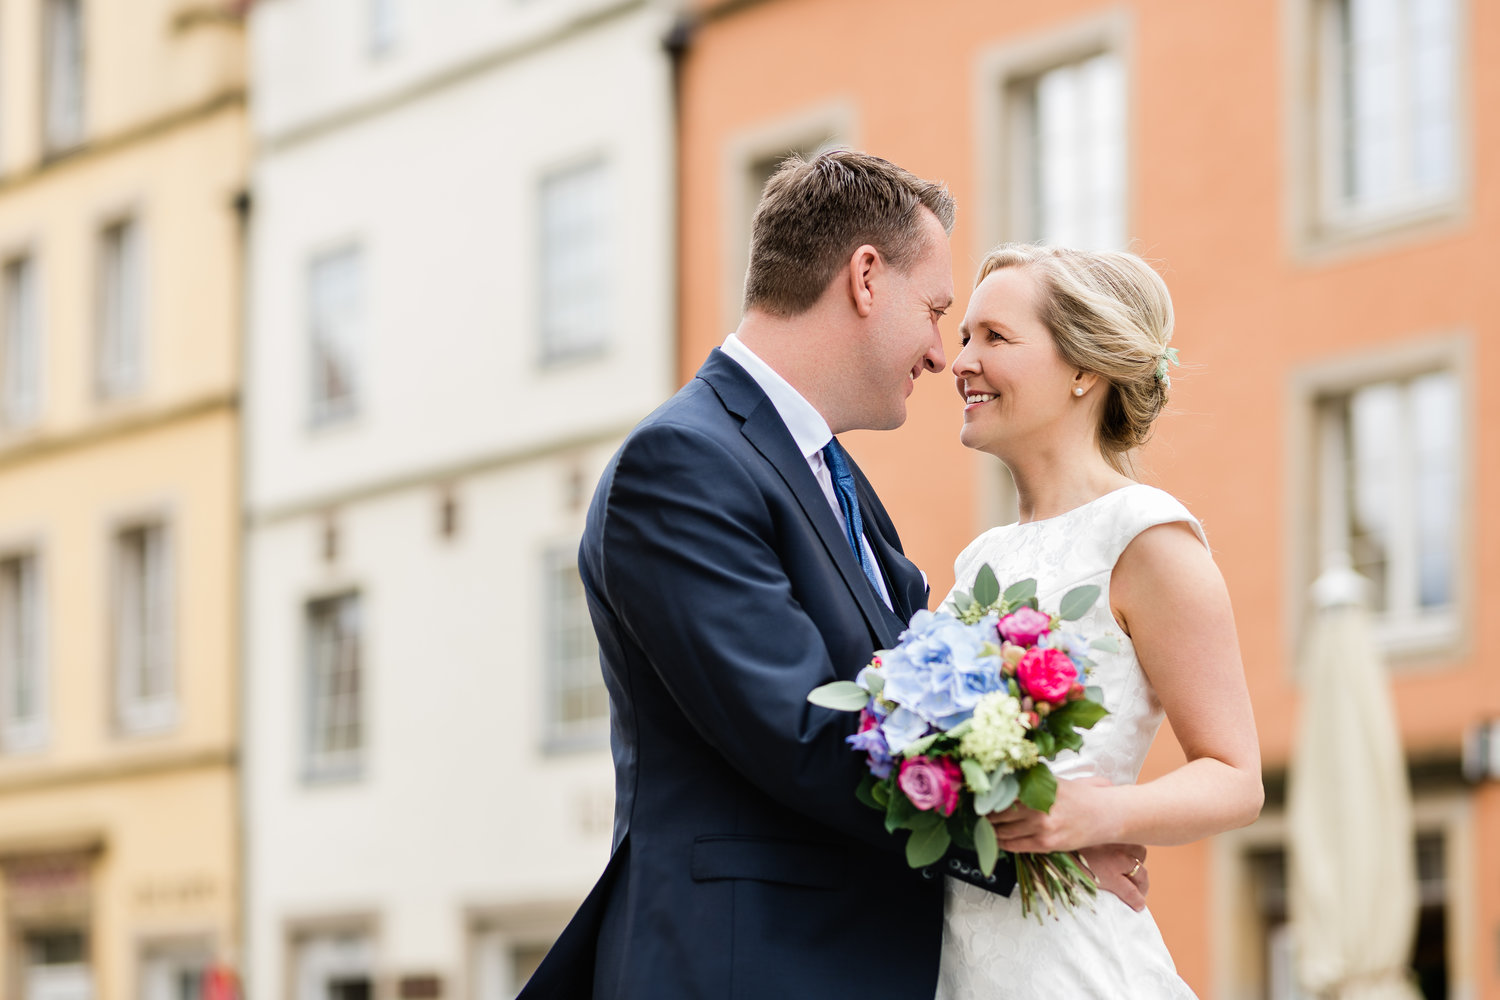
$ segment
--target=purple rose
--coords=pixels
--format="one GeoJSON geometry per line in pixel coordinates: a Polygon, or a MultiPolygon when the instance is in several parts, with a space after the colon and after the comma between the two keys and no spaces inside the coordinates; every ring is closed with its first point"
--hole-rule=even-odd
{"type": "Polygon", "coordinates": [[[1047,633],[1052,625],[1050,616],[1029,607],[1023,607],[1001,619],[998,624],[999,635],[1004,639],[1022,646],[1033,646],[1039,637],[1047,633]]]}
{"type": "Polygon", "coordinates": [[[898,786],[916,808],[923,811],[935,810],[944,816],[951,816],[957,806],[962,779],[961,768],[949,758],[933,758],[919,756],[903,761],[898,776],[898,786]]]}

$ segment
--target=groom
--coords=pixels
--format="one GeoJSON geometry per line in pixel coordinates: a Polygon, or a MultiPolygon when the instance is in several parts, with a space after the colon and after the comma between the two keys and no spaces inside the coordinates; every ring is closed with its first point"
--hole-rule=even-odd
{"type": "MultiPolygon", "coordinates": [[[[848,430],[898,428],[916,377],[946,367],[938,322],[954,300],[949,245],[955,206],[945,189],[871,155],[835,150],[808,161],[790,159],[769,182],[755,215],[742,323],[687,385],[633,431],[602,476],[588,515],[579,561],[611,702],[616,804],[612,858],[600,880],[523,992],[522,998],[792,998],[822,996],[927,1000],[935,990],[942,926],[942,878],[906,867],[901,844],[853,794],[865,764],[845,743],[853,717],[808,705],[805,694],[826,681],[852,678],[877,648],[892,648],[911,613],[928,605],[925,577],[904,557],[896,531],[871,486],[832,436],[848,430]]],[[[1105,884],[1139,906],[1136,887],[1119,878],[1105,884]]],[[[1013,877],[1002,865],[991,887],[1008,893],[1013,877]]],[[[1131,866],[1119,849],[1100,875],[1131,866]]]]}

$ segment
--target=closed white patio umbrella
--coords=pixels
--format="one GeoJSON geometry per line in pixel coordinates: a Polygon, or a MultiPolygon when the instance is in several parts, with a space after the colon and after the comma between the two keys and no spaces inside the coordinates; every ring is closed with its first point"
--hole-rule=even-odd
{"type": "Polygon", "coordinates": [[[1289,900],[1297,978],[1303,991],[1332,1000],[1418,1000],[1408,972],[1418,912],[1410,790],[1387,678],[1364,600],[1368,583],[1341,558],[1313,584],[1314,613],[1301,664],[1303,702],[1289,776],[1289,900]]]}

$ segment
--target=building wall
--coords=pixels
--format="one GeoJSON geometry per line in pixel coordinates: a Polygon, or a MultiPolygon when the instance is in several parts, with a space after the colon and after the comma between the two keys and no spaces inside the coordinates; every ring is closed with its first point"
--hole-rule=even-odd
{"type": "MultiPolygon", "coordinates": [[[[1082,38],[1111,38],[1124,64],[1127,96],[1126,219],[1132,247],[1156,263],[1173,291],[1182,360],[1169,410],[1137,462],[1141,477],[1178,495],[1202,519],[1234,601],[1272,795],[1263,830],[1279,822],[1279,797],[1300,710],[1294,678],[1307,591],[1316,562],[1308,467],[1309,371],[1354,371],[1387,354],[1451,345],[1462,384],[1459,639],[1418,655],[1393,653],[1390,669],[1402,736],[1417,772],[1418,800],[1458,796],[1447,877],[1454,904],[1449,956],[1453,996],[1498,989],[1494,930],[1500,923],[1500,890],[1471,876],[1494,864],[1494,787],[1470,790],[1456,778],[1461,740],[1469,726],[1500,713],[1500,683],[1492,666],[1498,626],[1478,612],[1499,589],[1496,530],[1484,518],[1498,487],[1493,438],[1500,413],[1482,386],[1500,365],[1493,346],[1500,317],[1482,271],[1500,241],[1500,134],[1492,110],[1499,95],[1492,6],[1459,3],[1460,181],[1454,203],[1436,216],[1366,235],[1331,238],[1312,232],[1306,220],[1308,137],[1298,125],[1312,99],[1304,69],[1312,5],[1295,0],[1201,5],[1175,1],[940,4],[922,10],[926,33],[913,51],[913,15],[898,3],[867,3],[856,21],[836,0],[770,0],[752,4],[706,5],[682,63],[681,378],[687,378],[735,320],[748,212],[747,164],[782,150],[832,137],[948,183],[960,206],[952,241],[959,317],[982,251],[1005,237],[1009,186],[999,112],[1002,71],[1036,65],[1082,38]]],[[[1004,479],[990,458],[966,453],[956,440],[960,418],[949,375],[922,377],[899,432],[850,434],[848,442],[899,524],[908,551],[930,573],[935,601],[952,585],[951,557],[980,530],[1008,516],[1004,479]]],[[[1256,996],[1257,953],[1236,928],[1237,882],[1221,844],[1152,849],[1152,908],[1185,977],[1204,996],[1256,996]]],[[[1182,759],[1165,727],[1143,777],[1159,775],[1182,759]]],[[[947,329],[949,361],[958,349],[954,318],[947,329]]]]}
{"type": "Polygon", "coordinates": [[[5,915],[0,977],[6,995],[20,995],[24,949],[16,934],[36,921],[18,915],[15,868],[58,854],[86,857],[88,903],[81,910],[94,995],[104,1000],[138,996],[145,952],[159,943],[189,941],[202,961],[235,962],[239,930],[237,753],[238,405],[241,233],[235,200],[244,188],[247,153],[242,30],[228,9],[148,0],[131,5],[84,3],[84,128],[80,144],[63,152],[43,150],[41,3],[8,3],[0,43],[0,258],[30,253],[37,262],[41,337],[40,400],[36,421],[0,435],[0,540],[7,554],[28,548],[39,556],[45,717],[41,746],[0,756],[0,909],[5,915]],[[141,515],[161,518],[167,527],[174,718],[165,728],[130,734],[119,723],[112,672],[113,534],[141,515]],[[107,401],[96,392],[101,230],[125,214],[137,220],[141,231],[143,363],[139,391],[107,401]]]}
{"type": "Polygon", "coordinates": [[[602,737],[569,750],[552,747],[545,731],[545,561],[550,552],[575,552],[591,487],[626,430],[672,390],[673,177],[669,65],[660,41],[669,23],[651,4],[576,4],[510,7],[464,3],[405,5],[394,45],[378,57],[363,49],[362,5],[330,2],[260,5],[252,15],[258,134],[247,399],[247,773],[248,997],[292,997],[308,939],[350,929],[370,943],[362,967],[388,993],[430,975],[444,998],[502,996],[534,948],[547,944],[600,873],[608,856],[613,776],[602,737]],[[548,364],[540,331],[538,185],[551,171],[601,159],[609,164],[611,299],[604,350],[548,364]],[[358,591],[366,741],[357,775],[342,781],[308,781],[305,765],[308,601],[358,591]],[[352,418],[315,427],[309,418],[308,267],[316,253],[357,242],[365,260],[359,403],[352,418]],[[447,503],[454,529],[440,529],[447,503]]]}

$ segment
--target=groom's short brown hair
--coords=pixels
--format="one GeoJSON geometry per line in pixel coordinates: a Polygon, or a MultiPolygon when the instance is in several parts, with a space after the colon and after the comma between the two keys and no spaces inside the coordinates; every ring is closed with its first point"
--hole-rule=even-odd
{"type": "Polygon", "coordinates": [[[892,265],[905,274],[925,248],[920,215],[922,207],[931,211],[950,234],[954,223],[954,200],[942,183],[924,180],[879,157],[848,150],[832,150],[807,160],[796,154],[790,155],[768,181],[753,217],[744,306],[787,318],[809,310],[857,248],[869,243],[892,265]]]}

